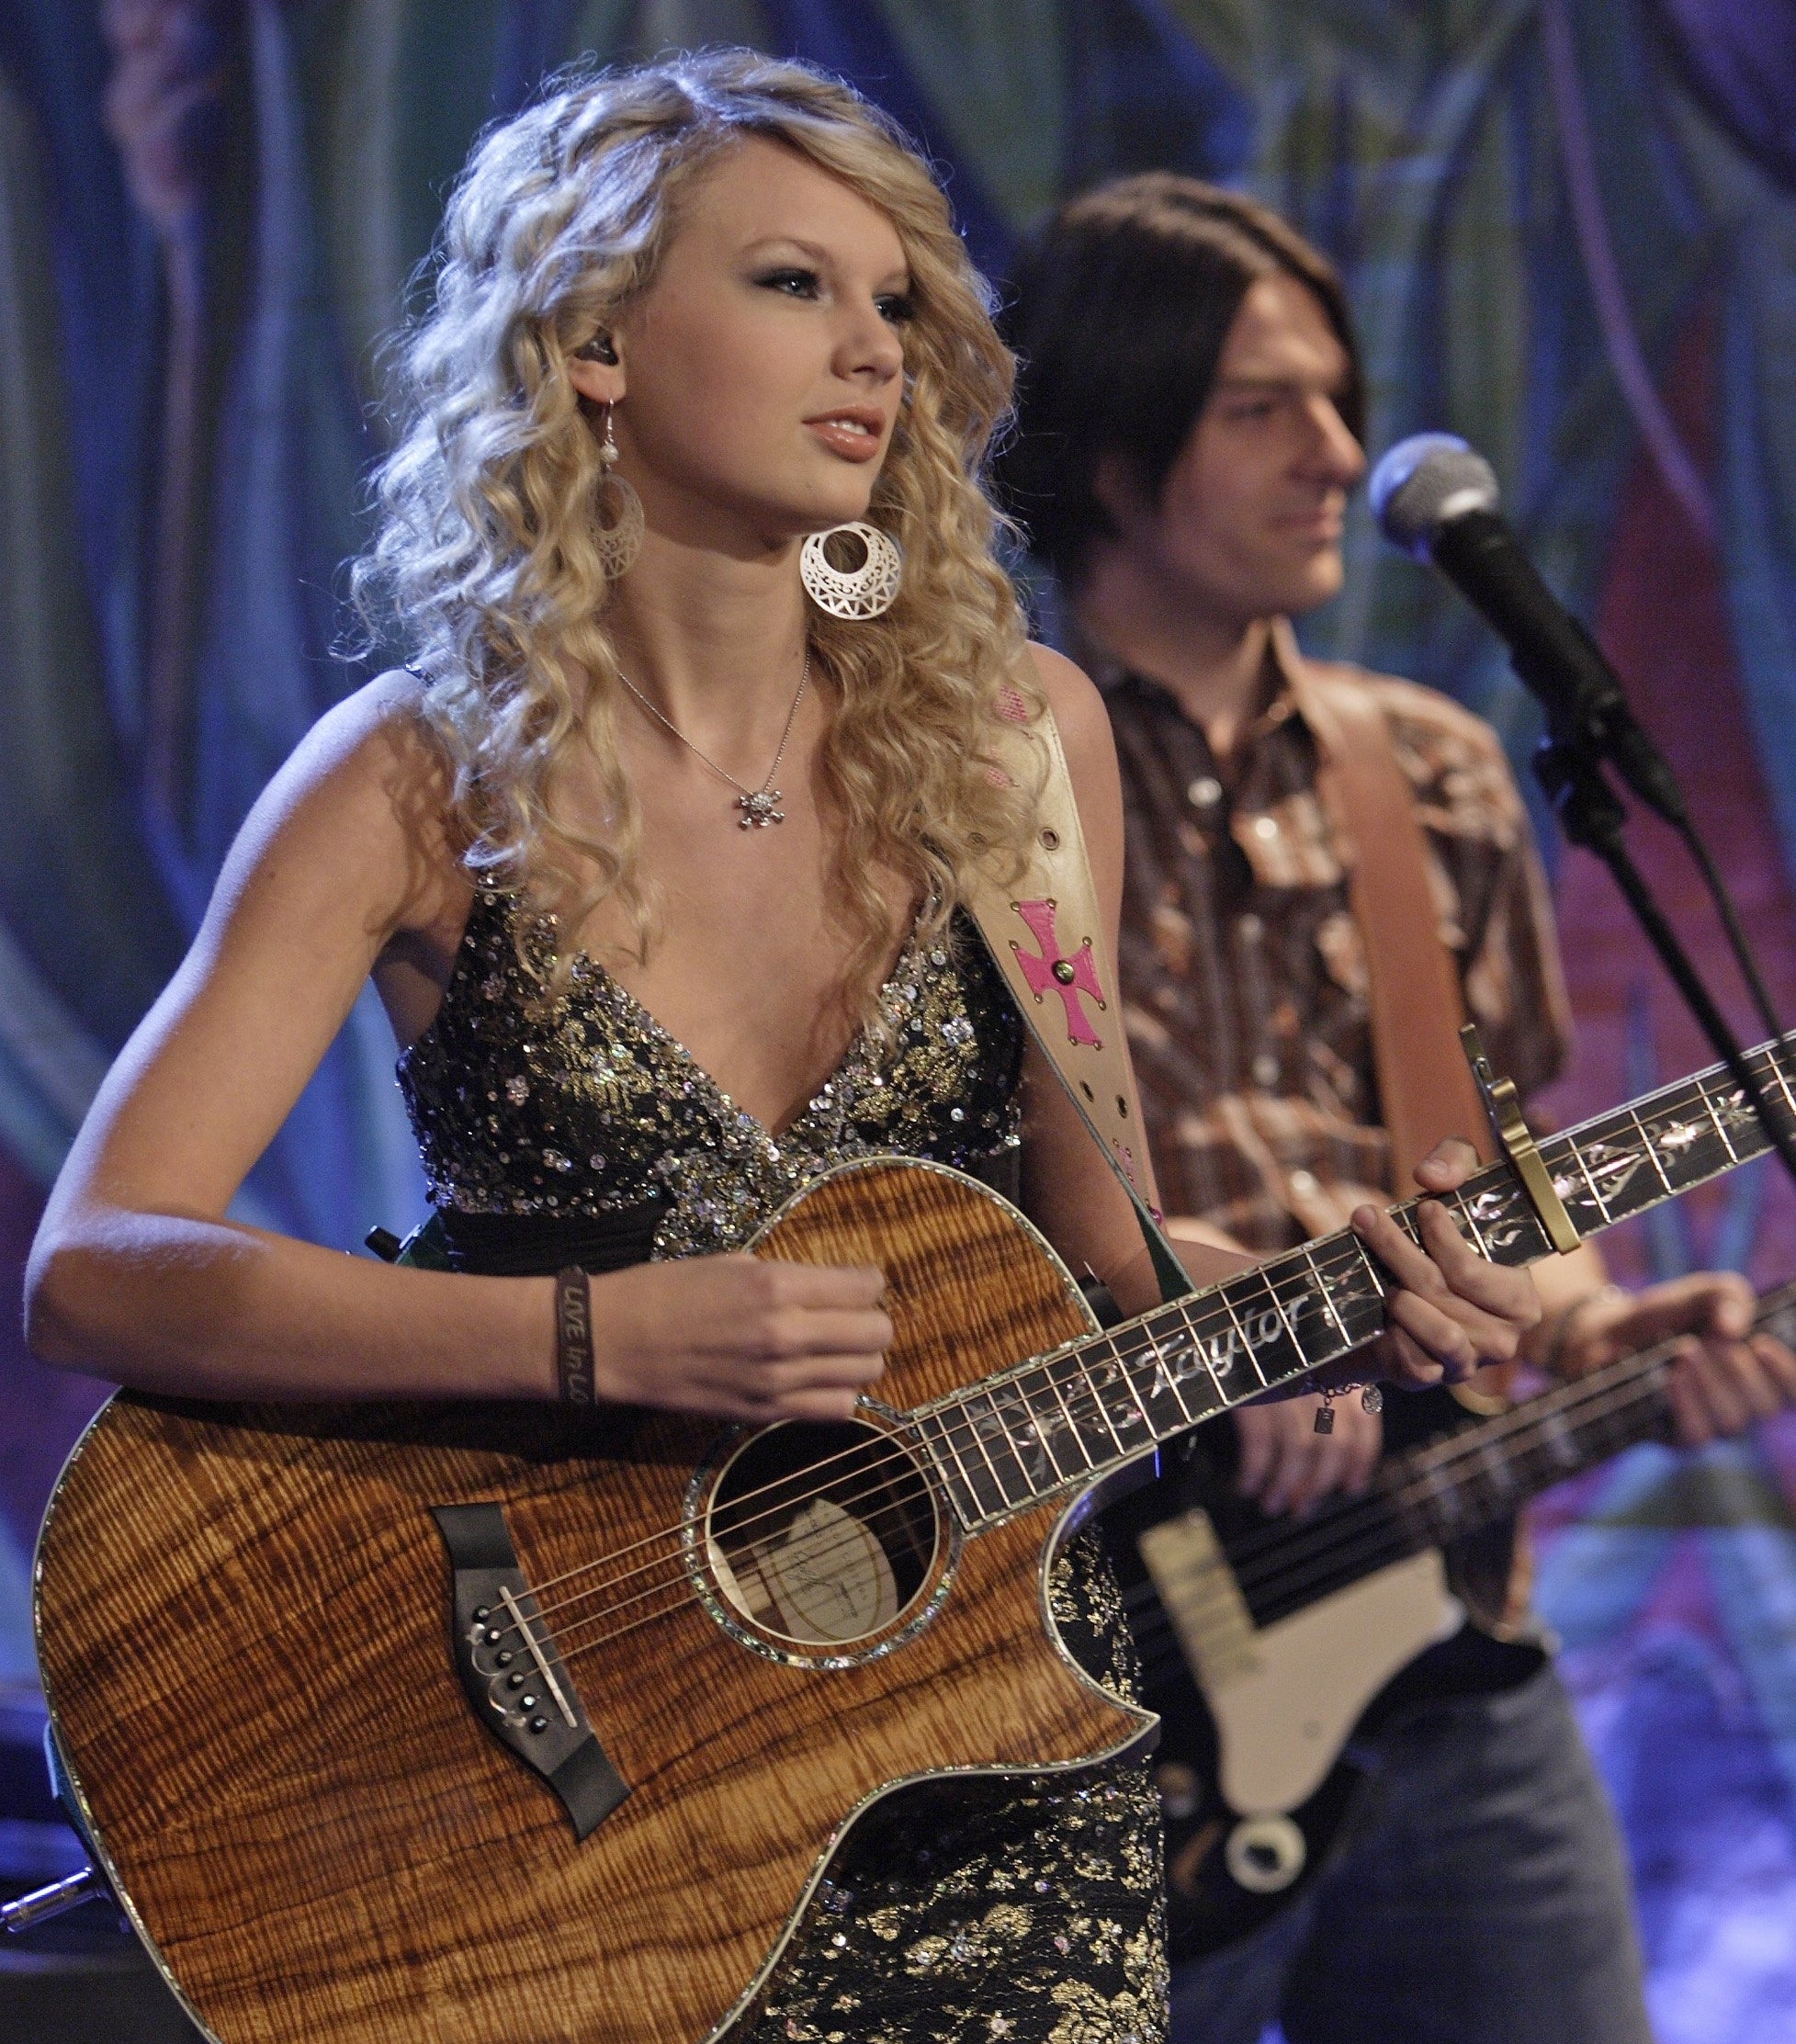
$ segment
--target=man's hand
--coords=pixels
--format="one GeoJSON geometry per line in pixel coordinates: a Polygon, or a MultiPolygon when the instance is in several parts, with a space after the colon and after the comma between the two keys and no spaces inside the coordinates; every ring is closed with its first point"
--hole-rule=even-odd
{"type": "Polygon", "coordinates": [[[1557,1375],[1578,1377],[1620,1357],[1675,1336],[1684,1337],[1668,1386],[1679,1442],[1689,1447],[1741,1432],[1796,1402],[1796,1354],[1768,1336],[1751,1334],[1755,1293],[1741,1276],[1724,1273],[1700,1273],[1651,1287],[1637,1295],[1596,1294],[1565,1307],[1545,1347],[1557,1375]]]}
{"type": "Polygon", "coordinates": [[[1333,1431],[1318,1435],[1313,1422],[1324,1401],[1313,1393],[1275,1403],[1248,1405],[1234,1413],[1241,1447],[1237,1485],[1242,1496],[1255,1499],[1269,1515],[1290,1511],[1301,1515],[1332,1492],[1362,1493],[1382,1449],[1382,1423],[1377,1415],[1366,1412],[1356,1392],[1336,1400],[1333,1431]]]}

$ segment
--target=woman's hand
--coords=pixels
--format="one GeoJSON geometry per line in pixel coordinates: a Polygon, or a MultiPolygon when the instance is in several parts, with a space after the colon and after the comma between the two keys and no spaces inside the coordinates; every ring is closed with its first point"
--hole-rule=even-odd
{"type": "Polygon", "coordinates": [[[1338,1492],[1359,1496],[1368,1484],[1383,1446],[1382,1421],[1353,1395],[1338,1402],[1330,1432],[1318,1434],[1314,1424],[1324,1400],[1312,1393],[1283,1401],[1248,1404],[1233,1413],[1241,1448],[1236,1485],[1240,1495],[1256,1500],[1264,1513],[1305,1515],[1311,1506],[1338,1492]]]}
{"type": "MultiPolygon", "coordinates": [[[[1542,1304],[1527,1270],[1506,1269],[1484,1259],[1463,1239],[1439,1202],[1424,1199],[1417,1208],[1422,1248],[1418,1248],[1385,1214],[1367,1205],[1351,1215],[1352,1228],[1398,1285],[1386,1297],[1387,1330],[1361,1355],[1372,1357],[1385,1378],[1409,1390],[1463,1382],[1481,1366],[1515,1360],[1521,1339],[1541,1319],[1542,1304]]],[[[1417,1167],[1417,1177],[1427,1191],[1451,1191],[1476,1168],[1475,1151],[1464,1141],[1449,1137],[1417,1167]]]]}
{"type": "Polygon", "coordinates": [[[894,1329],[880,1304],[886,1281],[877,1268],[818,1266],[729,1255],[643,1264],[593,1280],[593,1332],[597,1387],[602,1398],[757,1423],[784,1419],[831,1420],[852,1417],[858,1395],[880,1377],[894,1329]]]}

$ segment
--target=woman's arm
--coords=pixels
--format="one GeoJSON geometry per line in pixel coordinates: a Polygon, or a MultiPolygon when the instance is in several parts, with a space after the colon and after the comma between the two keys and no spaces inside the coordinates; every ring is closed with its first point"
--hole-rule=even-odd
{"type": "MultiPolygon", "coordinates": [[[[395,1270],[227,1220],[229,1204],[321,1060],[381,953],[399,933],[457,926],[469,890],[441,837],[444,792],[435,756],[415,723],[412,685],[393,676],[363,691],[323,718],[258,800],[229,859],[192,951],[110,1072],[51,1195],[27,1270],[28,1338],[43,1359],[157,1392],[232,1397],[554,1396],[553,1282],[395,1270]]],[[[593,1281],[595,1361],[601,1395],[749,1417],[834,1415],[878,1372],[890,1325],[877,1309],[879,1274],[726,1259],[616,1273],[593,1281]]]]}

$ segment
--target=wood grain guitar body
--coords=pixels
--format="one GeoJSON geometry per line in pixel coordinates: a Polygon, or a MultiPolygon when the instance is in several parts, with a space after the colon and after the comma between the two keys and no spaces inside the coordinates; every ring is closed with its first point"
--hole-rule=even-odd
{"type": "Polygon", "coordinates": [[[767,1258],[882,1265],[898,1336],[865,1429],[805,1440],[801,1429],[740,1429],[636,1410],[575,1422],[550,1409],[505,1406],[221,1408],[119,1395],[96,1420],[62,1475],[41,1536],[36,1579],[40,1654],[54,1726],[95,1843],[142,1935],[200,2024],[226,2044],[700,2044],[747,2015],[851,1817],[897,1783],[958,1770],[1017,1772],[1086,1767],[1151,1743],[1156,1720],[1119,1704],[1079,1672],[1052,1636],[1044,1586],[1066,1498],[964,1538],[927,1462],[895,1445],[899,1415],[1093,1329],[1067,1272],[1023,1218],[975,1181],[934,1167],[879,1158],[840,1169],[795,1201],[753,1246],[767,1258]],[[522,1582],[484,1661],[453,1617],[450,1556],[435,1510],[497,1505],[522,1582]],[[622,1794],[582,1839],[556,1788],[518,1754],[560,1734],[564,1688],[622,1794]],[[501,1743],[456,1669],[457,1645],[484,1667],[519,1751],[501,1743]],[[544,1650],[502,1668],[498,1641],[544,1650]]]}

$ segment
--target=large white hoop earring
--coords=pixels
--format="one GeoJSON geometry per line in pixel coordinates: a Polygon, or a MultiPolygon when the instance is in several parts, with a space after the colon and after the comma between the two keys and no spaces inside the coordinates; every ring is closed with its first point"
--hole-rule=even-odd
{"type": "Polygon", "coordinates": [[[639,495],[627,479],[616,471],[618,451],[612,427],[613,405],[605,406],[604,433],[598,453],[602,472],[599,492],[601,518],[594,539],[607,580],[615,582],[629,570],[638,556],[644,534],[645,517],[639,495]]]}
{"type": "Polygon", "coordinates": [[[800,552],[800,574],[808,594],[821,610],[842,619],[862,621],[879,616],[888,609],[898,593],[904,559],[897,543],[876,527],[863,522],[852,522],[807,536],[800,552]],[[826,555],[827,543],[841,534],[860,539],[865,557],[861,566],[849,571],[837,569],[826,555]]]}

